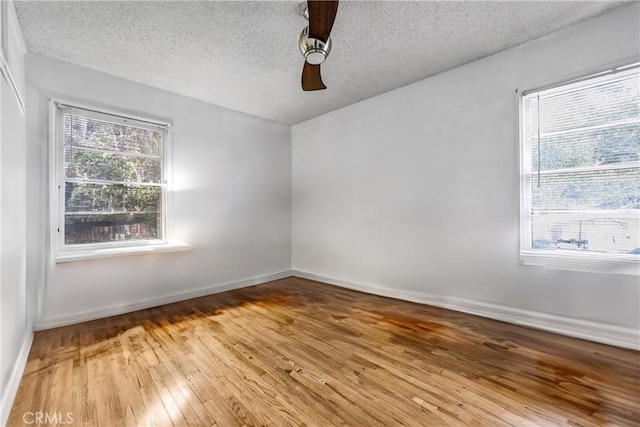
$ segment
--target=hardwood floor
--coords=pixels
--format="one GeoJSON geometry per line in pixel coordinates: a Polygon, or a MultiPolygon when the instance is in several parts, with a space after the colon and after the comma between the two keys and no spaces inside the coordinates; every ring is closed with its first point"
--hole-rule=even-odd
{"type": "Polygon", "coordinates": [[[34,425],[39,412],[41,423],[112,426],[157,425],[226,426],[351,425],[355,426],[502,425],[640,425],[640,353],[574,339],[447,310],[360,293],[299,278],[289,278],[270,283],[114,317],[37,333],[9,420],[9,425],[34,425]]]}

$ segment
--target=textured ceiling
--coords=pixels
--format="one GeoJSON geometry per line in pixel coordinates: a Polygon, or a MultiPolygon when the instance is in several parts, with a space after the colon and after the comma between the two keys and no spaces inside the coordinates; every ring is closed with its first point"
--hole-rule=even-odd
{"type": "Polygon", "coordinates": [[[459,2],[341,1],[332,34],[333,49],[321,72],[328,90],[304,93],[299,86],[303,60],[297,48],[298,35],[306,22],[301,15],[302,2],[240,1],[173,1],[167,2],[117,1],[15,1],[16,8],[28,49],[37,52],[138,82],[203,100],[207,102],[287,124],[293,124],[410,83],[541,36],[620,5],[625,2],[526,1],[514,2],[481,1],[459,2]]]}

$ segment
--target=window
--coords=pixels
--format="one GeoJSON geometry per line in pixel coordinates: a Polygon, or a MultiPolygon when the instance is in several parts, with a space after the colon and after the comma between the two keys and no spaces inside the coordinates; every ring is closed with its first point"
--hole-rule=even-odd
{"type": "Polygon", "coordinates": [[[58,262],[102,255],[129,253],[137,250],[167,247],[167,147],[168,125],[53,102],[54,122],[55,185],[53,202],[55,217],[53,222],[58,262]]]}
{"type": "Polygon", "coordinates": [[[521,258],[524,264],[539,265],[568,269],[638,274],[640,247],[640,79],[638,67],[634,65],[617,69],[547,89],[527,92],[522,97],[521,158],[521,258]]]}

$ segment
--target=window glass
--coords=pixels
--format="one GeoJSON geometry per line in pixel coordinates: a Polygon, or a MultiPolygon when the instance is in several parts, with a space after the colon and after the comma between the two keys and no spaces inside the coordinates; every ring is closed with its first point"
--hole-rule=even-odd
{"type": "Polygon", "coordinates": [[[63,194],[59,209],[65,221],[60,221],[61,244],[68,247],[92,244],[111,244],[164,239],[165,206],[165,150],[166,128],[160,125],[150,125],[136,120],[74,107],[58,106],[57,113],[61,129],[58,135],[61,154],[59,191],[63,194]]]}
{"type": "Polygon", "coordinates": [[[632,68],[545,90],[527,93],[523,98],[523,208],[523,249],[542,250],[550,252],[597,252],[603,254],[640,254],[640,93],[638,68],[632,68]]]}

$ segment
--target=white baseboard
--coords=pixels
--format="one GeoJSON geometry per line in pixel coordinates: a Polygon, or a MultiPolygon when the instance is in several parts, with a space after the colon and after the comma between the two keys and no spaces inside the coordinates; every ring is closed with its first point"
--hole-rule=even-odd
{"type": "Polygon", "coordinates": [[[33,341],[33,323],[28,323],[26,329],[26,333],[17,358],[14,364],[9,380],[0,397],[0,426],[5,426],[7,422],[22,376],[24,372],[29,354],[33,341]]]}
{"type": "Polygon", "coordinates": [[[292,276],[301,277],[372,294],[450,309],[493,319],[535,328],[573,337],[625,348],[640,350],[640,331],[625,327],[527,310],[455,297],[394,289],[357,283],[296,270],[287,270],[281,272],[201,289],[104,309],[42,320],[35,323],[34,330],[38,331],[107,317],[231,290],[255,285],[292,276]]]}
{"type": "Polygon", "coordinates": [[[293,270],[292,275],[367,293],[424,304],[440,307],[525,326],[592,341],[629,349],[640,350],[640,331],[630,328],[538,312],[455,297],[400,290],[357,283],[300,271],[293,270]]]}
{"type": "Polygon", "coordinates": [[[293,276],[291,269],[276,273],[225,284],[221,284],[210,287],[137,302],[108,308],[64,316],[46,319],[42,319],[35,322],[34,330],[39,331],[98,319],[131,312],[199,297],[255,285],[293,276]]]}

